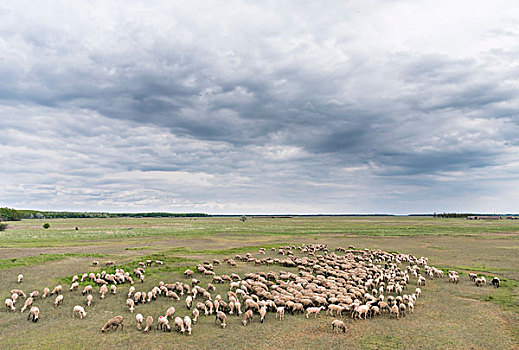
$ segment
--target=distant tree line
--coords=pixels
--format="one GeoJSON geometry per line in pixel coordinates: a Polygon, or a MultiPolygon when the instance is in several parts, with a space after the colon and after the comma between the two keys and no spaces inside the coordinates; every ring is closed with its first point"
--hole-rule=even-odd
{"type": "Polygon", "coordinates": [[[10,208],[0,208],[0,221],[18,221],[22,219],[39,219],[70,218],[106,218],[129,217],[136,217],[134,218],[143,217],[207,217],[212,215],[202,213],[172,213],[162,212],[140,213],[118,213],[96,212],[91,212],[47,211],[25,210],[17,210],[10,208]]]}
{"type": "Polygon", "coordinates": [[[490,216],[500,216],[495,214],[494,215],[490,214],[484,214],[464,213],[434,213],[433,215],[434,217],[447,218],[465,218],[469,216],[477,216],[481,215],[490,216]]]}

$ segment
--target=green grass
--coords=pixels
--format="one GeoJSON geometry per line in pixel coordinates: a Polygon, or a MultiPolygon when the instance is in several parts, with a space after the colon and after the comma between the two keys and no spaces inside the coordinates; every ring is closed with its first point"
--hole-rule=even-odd
{"type": "MultiPolygon", "coordinates": [[[[27,291],[63,284],[65,304],[55,309],[52,298],[35,302],[41,310],[41,321],[35,324],[26,321],[26,314],[0,312],[0,340],[2,348],[17,349],[37,348],[46,349],[67,348],[76,349],[109,347],[158,349],[176,347],[190,349],[239,348],[250,349],[345,349],[382,349],[409,348],[432,349],[462,349],[519,348],[519,262],[516,249],[519,245],[519,223],[511,221],[473,221],[458,219],[388,217],[304,218],[263,219],[249,218],[244,224],[237,218],[174,218],[62,219],[50,220],[51,228],[43,231],[39,220],[26,220],[10,223],[11,228],[0,234],[0,292],[5,299],[11,289],[20,287],[27,291]],[[232,316],[225,331],[214,325],[214,317],[202,317],[192,337],[154,331],[144,334],[135,330],[134,317],[124,305],[129,285],[117,285],[118,294],[100,300],[96,290],[93,307],[87,308],[87,319],[71,319],[72,306],[85,303],[81,292],[68,292],[72,276],[90,272],[113,271],[118,268],[132,271],[140,260],[163,260],[165,265],[146,267],[146,281],[134,284],[140,291],[148,291],[161,280],[168,284],[177,281],[190,282],[183,275],[183,271],[204,260],[221,259],[249,252],[259,258],[266,257],[257,253],[260,246],[267,249],[267,256],[282,257],[268,248],[303,243],[327,243],[332,252],[337,246],[376,249],[428,257],[430,265],[449,270],[456,270],[462,274],[460,284],[450,284],[447,278],[428,280],[414,313],[397,321],[384,316],[369,320],[355,321],[344,317],[349,331],[343,335],[335,335],[330,331],[331,316],[308,320],[301,316],[288,315],[284,322],[277,321],[270,312],[265,323],[261,325],[256,318],[250,326],[244,327],[238,317],[232,316]],[[117,314],[124,315],[126,327],[122,332],[101,334],[100,329],[106,320],[117,314]],[[490,285],[478,288],[466,277],[471,271],[486,276],[488,281],[495,275],[500,277],[503,286],[497,289],[490,285]],[[115,260],[117,266],[91,266],[91,260],[100,258],[115,260]],[[24,273],[23,284],[16,284],[17,273],[24,273]]],[[[189,314],[183,303],[161,298],[154,303],[137,306],[137,312],[156,318],[173,304],[180,316],[189,314]]],[[[276,265],[266,267],[239,262],[237,267],[219,266],[215,268],[218,274],[288,270],[276,265]]],[[[225,296],[229,287],[218,284],[216,293],[225,296]]],[[[196,274],[205,288],[212,278],[196,274]]]]}

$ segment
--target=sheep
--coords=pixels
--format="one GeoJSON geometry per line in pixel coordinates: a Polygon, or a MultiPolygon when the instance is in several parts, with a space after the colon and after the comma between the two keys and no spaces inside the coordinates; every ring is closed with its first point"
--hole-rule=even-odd
{"type": "Polygon", "coordinates": [[[206,300],[206,302],[205,303],[207,312],[206,315],[212,315],[213,313],[213,304],[210,300],[206,300]]]}
{"type": "Polygon", "coordinates": [[[314,314],[314,317],[315,319],[320,312],[320,311],[324,309],[324,306],[319,306],[321,307],[311,307],[306,309],[306,318],[308,319],[310,314],[314,314]]]}
{"type": "Polygon", "coordinates": [[[61,304],[63,303],[63,298],[64,300],[63,294],[62,296],[61,294],[56,297],[54,302],[54,306],[57,307],[61,304]]]}
{"type": "Polygon", "coordinates": [[[356,307],[355,305],[354,311],[352,314],[352,318],[358,318],[362,319],[362,315],[364,314],[364,319],[366,319],[369,311],[369,305],[357,305],[356,307]]]}
{"type": "Polygon", "coordinates": [[[17,283],[21,283],[22,282],[24,277],[23,274],[19,274],[17,279],[17,283]]]}
{"type": "Polygon", "coordinates": [[[264,323],[265,318],[267,313],[267,310],[265,306],[264,306],[259,309],[260,318],[260,322],[263,323],[264,323]]]}
{"type": "Polygon", "coordinates": [[[420,296],[422,292],[420,288],[416,288],[415,291],[416,296],[418,297],[420,296]]]}
{"type": "Polygon", "coordinates": [[[110,288],[111,293],[115,295],[116,293],[116,287],[115,285],[111,285],[110,288]]]}
{"type": "Polygon", "coordinates": [[[79,283],[78,282],[74,282],[74,284],[73,282],[69,290],[71,292],[78,289],[79,285],[79,283]]]}
{"type": "Polygon", "coordinates": [[[176,310],[175,309],[172,305],[171,307],[170,307],[166,310],[165,317],[169,319],[170,318],[174,315],[176,310]]]}
{"type": "Polygon", "coordinates": [[[244,325],[246,325],[252,321],[253,315],[253,311],[251,310],[247,310],[244,315],[243,324],[244,325]]]}
{"type": "Polygon", "coordinates": [[[92,261],[92,266],[98,266],[99,262],[97,260],[93,260],[95,261],[92,261]]]}
{"type": "Polygon", "coordinates": [[[194,299],[190,296],[187,296],[185,301],[187,309],[190,310],[192,306],[193,300],[194,299]]]}
{"type": "Polygon", "coordinates": [[[108,320],[106,324],[103,326],[101,330],[103,333],[110,330],[117,330],[117,329],[120,325],[122,331],[124,326],[123,321],[123,317],[121,316],[117,316],[113,318],[108,320]]]}
{"type": "Polygon", "coordinates": [[[135,291],[135,287],[133,286],[132,285],[129,289],[128,296],[129,299],[135,291]]]}
{"type": "Polygon", "coordinates": [[[142,330],[142,326],[143,320],[144,322],[143,315],[139,313],[138,313],[136,316],[137,328],[140,332],[142,330]]]}
{"type": "Polygon", "coordinates": [[[475,283],[476,286],[479,287],[486,284],[486,280],[484,276],[483,276],[479,278],[476,278],[475,283]]]}
{"type": "Polygon", "coordinates": [[[395,317],[398,319],[400,315],[399,312],[399,308],[396,304],[392,306],[390,310],[390,318],[395,317]]]}
{"type": "Polygon", "coordinates": [[[146,326],[144,330],[145,333],[146,331],[146,334],[150,330],[153,323],[153,318],[152,316],[148,316],[146,320],[146,326]]]}
{"type": "Polygon", "coordinates": [[[277,307],[276,312],[276,318],[277,320],[279,314],[279,320],[284,320],[285,308],[283,307],[277,307]]]}
{"type": "Polygon", "coordinates": [[[42,299],[44,299],[49,295],[50,291],[51,290],[47,287],[46,286],[43,290],[42,299]]]}
{"type": "Polygon", "coordinates": [[[29,306],[32,306],[34,299],[29,297],[30,298],[27,298],[24,304],[24,305],[21,310],[22,314],[29,306]]]}
{"type": "Polygon", "coordinates": [[[39,315],[40,311],[38,307],[33,306],[30,310],[28,316],[27,320],[29,320],[31,317],[32,315],[32,321],[34,322],[38,322],[39,318],[39,315]]]}
{"type": "Polygon", "coordinates": [[[82,292],[82,295],[91,294],[93,290],[93,289],[92,285],[89,285],[85,286],[85,287],[82,292]]]}
{"type": "Polygon", "coordinates": [[[219,311],[216,314],[215,320],[215,324],[218,320],[219,321],[221,322],[221,326],[224,330],[226,326],[226,316],[223,312],[219,311]]]}
{"type": "Polygon", "coordinates": [[[32,292],[31,292],[29,296],[33,298],[37,298],[39,296],[39,292],[40,291],[36,290],[32,292]]]}
{"type": "Polygon", "coordinates": [[[126,306],[128,306],[131,313],[133,313],[134,309],[136,308],[134,308],[135,304],[133,299],[129,298],[126,301],[126,306]]]}
{"type": "Polygon", "coordinates": [[[159,316],[159,317],[157,320],[157,330],[160,329],[164,331],[164,332],[166,331],[170,332],[171,331],[171,327],[170,327],[168,318],[164,316],[159,316]]]}
{"type": "Polygon", "coordinates": [[[342,310],[343,312],[345,308],[339,305],[331,304],[329,305],[327,310],[326,313],[327,316],[329,314],[333,316],[335,311],[336,316],[342,316],[342,310]]]}
{"type": "Polygon", "coordinates": [[[15,293],[23,297],[24,298],[26,298],[27,297],[25,293],[22,290],[18,289],[14,289],[10,291],[11,294],[15,294],[15,293]]]}
{"type": "Polygon", "coordinates": [[[87,306],[91,306],[93,298],[94,297],[90,294],[88,295],[87,296],[87,300],[86,298],[87,304],[87,306]]]}
{"type": "Polygon", "coordinates": [[[14,303],[13,300],[8,298],[9,299],[5,299],[5,304],[8,311],[15,311],[14,303]]]}
{"type": "Polygon", "coordinates": [[[185,331],[183,319],[182,318],[177,316],[174,320],[174,324],[176,328],[176,331],[178,331],[182,334],[184,334],[185,331]]]}
{"type": "Polygon", "coordinates": [[[476,278],[477,278],[477,274],[473,273],[470,273],[469,275],[469,279],[474,282],[475,282],[476,278]]]}
{"type": "Polygon", "coordinates": [[[332,321],[332,330],[335,330],[338,335],[340,331],[346,333],[346,325],[343,321],[336,319],[332,321]]]}
{"type": "Polygon", "coordinates": [[[99,292],[101,294],[100,298],[103,299],[104,299],[107,292],[108,292],[108,288],[103,284],[100,289],[99,292]]]}
{"type": "Polygon", "coordinates": [[[79,305],[75,305],[77,306],[74,306],[72,315],[73,317],[74,318],[76,314],[79,314],[80,319],[82,319],[87,316],[85,315],[87,314],[83,307],[79,305]]]}
{"type": "Polygon", "coordinates": [[[71,282],[73,283],[78,281],[79,279],[78,275],[74,275],[71,282]]]}
{"type": "Polygon", "coordinates": [[[192,321],[190,317],[186,315],[184,318],[184,325],[187,332],[186,336],[187,335],[191,335],[192,333],[192,321]]]}
{"type": "Polygon", "coordinates": [[[62,291],[62,287],[63,286],[59,285],[55,287],[50,294],[50,295],[57,294],[61,293],[62,291]]]}
{"type": "Polygon", "coordinates": [[[497,288],[501,287],[500,286],[500,279],[497,277],[493,277],[492,282],[491,280],[492,285],[493,285],[497,288]]]}
{"type": "Polygon", "coordinates": [[[195,308],[192,313],[193,318],[192,320],[193,324],[196,324],[197,320],[198,322],[199,314],[199,310],[195,308]]]}

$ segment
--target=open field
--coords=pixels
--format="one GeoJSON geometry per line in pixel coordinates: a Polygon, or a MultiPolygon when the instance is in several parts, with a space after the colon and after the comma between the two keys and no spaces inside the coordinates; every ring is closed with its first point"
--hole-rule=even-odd
{"type": "MultiPolygon", "coordinates": [[[[118,346],[144,348],[313,348],[357,348],[484,349],[519,348],[519,222],[510,220],[488,221],[410,217],[345,217],[251,218],[242,223],[238,218],[174,218],[62,219],[50,220],[51,228],[44,230],[40,219],[11,222],[8,230],[0,233],[0,290],[5,300],[11,289],[20,287],[27,292],[64,284],[64,305],[54,309],[51,299],[34,301],[41,311],[41,322],[33,323],[26,320],[27,314],[0,312],[0,340],[3,348],[77,348],[118,346]],[[188,267],[194,269],[197,263],[207,259],[231,257],[248,252],[259,258],[258,248],[301,243],[326,243],[332,251],[335,247],[353,245],[357,248],[377,249],[429,257],[429,265],[445,269],[454,269],[461,273],[461,282],[457,285],[449,283],[447,278],[428,280],[413,314],[399,320],[389,319],[387,314],[371,320],[346,320],[349,332],[337,336],[330,331],[331,315],[309,320],[300,315],[287,315],[284,322],[277,321],[270,312],[264,324],[259,324],[257,316],[251,325],[244,328],[239,317],[231,316],[225,330],[214,325],[214,317],[203,317],[193,329],[193,337],[155,331],[145,334],[136,331],[134,317],[124,305],[128,285],[119,286],[119,294],[100,300],[97,294],[85,320],[72,319],[72,306],[85,303],[81,292],[68,292],[71,275],[102,270],[89,265],[93,259],[103,261],[112,259],[126,268],[135,267],[137,262],[149,258],[164,260],[165,265],[147,268],[146,283],[138,284],[138,290],[149,290],[161,280],[170,283],[187,280],[181,273],[188,267]],[[501,278],[502,288],[496,289],[488,285],[477,289],[468,279],[469,272],[501,278]],[[106,320],[117,314],[125,316],[125,330],[101,334],[100,329],[106,320]],[[26,278],[20,286],[16,282],[16,276],[22,272],[26,278]]],[[[188,315],[184,303],[160,298],[156,302],[137,306],[137,312],[157,318],[169,306],[175,306],[178,315],[188,315]]],[[[216,274],[281,270],[278,266],[257,266],[239,262],[237,267],[220,266],[215,268],[216,274]]],[[[228,288],[227,284],[217,286],[217,293],[224,294],[228,288]]],[[[210,278],[197,276],[205,287],[210,278]]],[[[410,285],[414,291],[416,282],[413,278],[410,285]]]]}

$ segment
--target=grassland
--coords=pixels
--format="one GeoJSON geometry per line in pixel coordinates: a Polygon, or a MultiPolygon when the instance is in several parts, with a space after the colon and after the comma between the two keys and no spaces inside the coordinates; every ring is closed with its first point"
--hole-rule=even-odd
{"type": "MultiPolygon", "coordinates": [[[[447,269],[455,269],[463,274],[459,285],[449,284],[446,279],[431,281],[424,289],[424,298],[419,301],[414,314],[397,321],[386,316],[366,321],[348,321],[347,335],[334,335],[330,331],[331,316],[307,320],[300,316],[288,316],[284,322],[279,322],[270,313],[265,324],[254,323],[247,327],[242,326],[238,318],[233,317],[224,331],[214,325],[214,318],[203,318],[191,337],[155,332],[144,334],[135,331],[133,317],[124,305],[126,286],[121,286],[120,294],[101,300],[96,297],[86,319],[71,319],[72,306],[85,303],[81,294],[65,291],[64,306],[55,309],[49,300],[37,300],[43,316],[38,324],[27,322],[25,314],[0,312],[0,342],[2,348],[68,348],[77,349],[105,347],[172,348],[342,348],[381,349],[385,348],[444,349],[478,349],[519,348],[519,221],[470,221],[466,220],[411,217],[305,217],[300,218],[249,218],[245,223],[236,218],[172,218],[60,219],[51,220],[49,229],[43,230],[41,219],[10,222],[10,229],[0,233],[0,290],[5,298],[9,297],[9,290],[19,286],[16,282],[17,273],[24,273],[23,289],[28,291],[58,284],[68,284],[72,275],[95,270],[89,265],[92,259],[115,259],[119,266],[129,268],[145,258],[163,259],[165,266],[148,268],[147,279],[140,289],[148,290],[160,280],[171,281],[184,280],[180,272],[207,258],[221,258],[247,252],[257,253],[259,247],[306,243],[325,243],[332,247],[353,245],[359,248],[377,248],[428,257],[431,265],[447,269]],[[500,276],[504,287],[497,289],[490,286],[476,288],[466,277],[471,271],[488,277],[500,276]],[[123,332],[103,334],[99,331],[104,322],[115,314],[126,316],[126,326],[123,332]]],[[[183,303],[160,299],[153,303],[137,307],[137,312],[156,317],[172,304],[179,314],[188,314],[183,303]]],[[[275,270],[279,267],[257,267],[240,262],[236,268],[218,267],[216,273],[223,273],[275,270]]],[[[202,277],[202,285],[210,280],[202,277]]],[[[217,287],[223,295],[225,287],[217,287]]]]}

